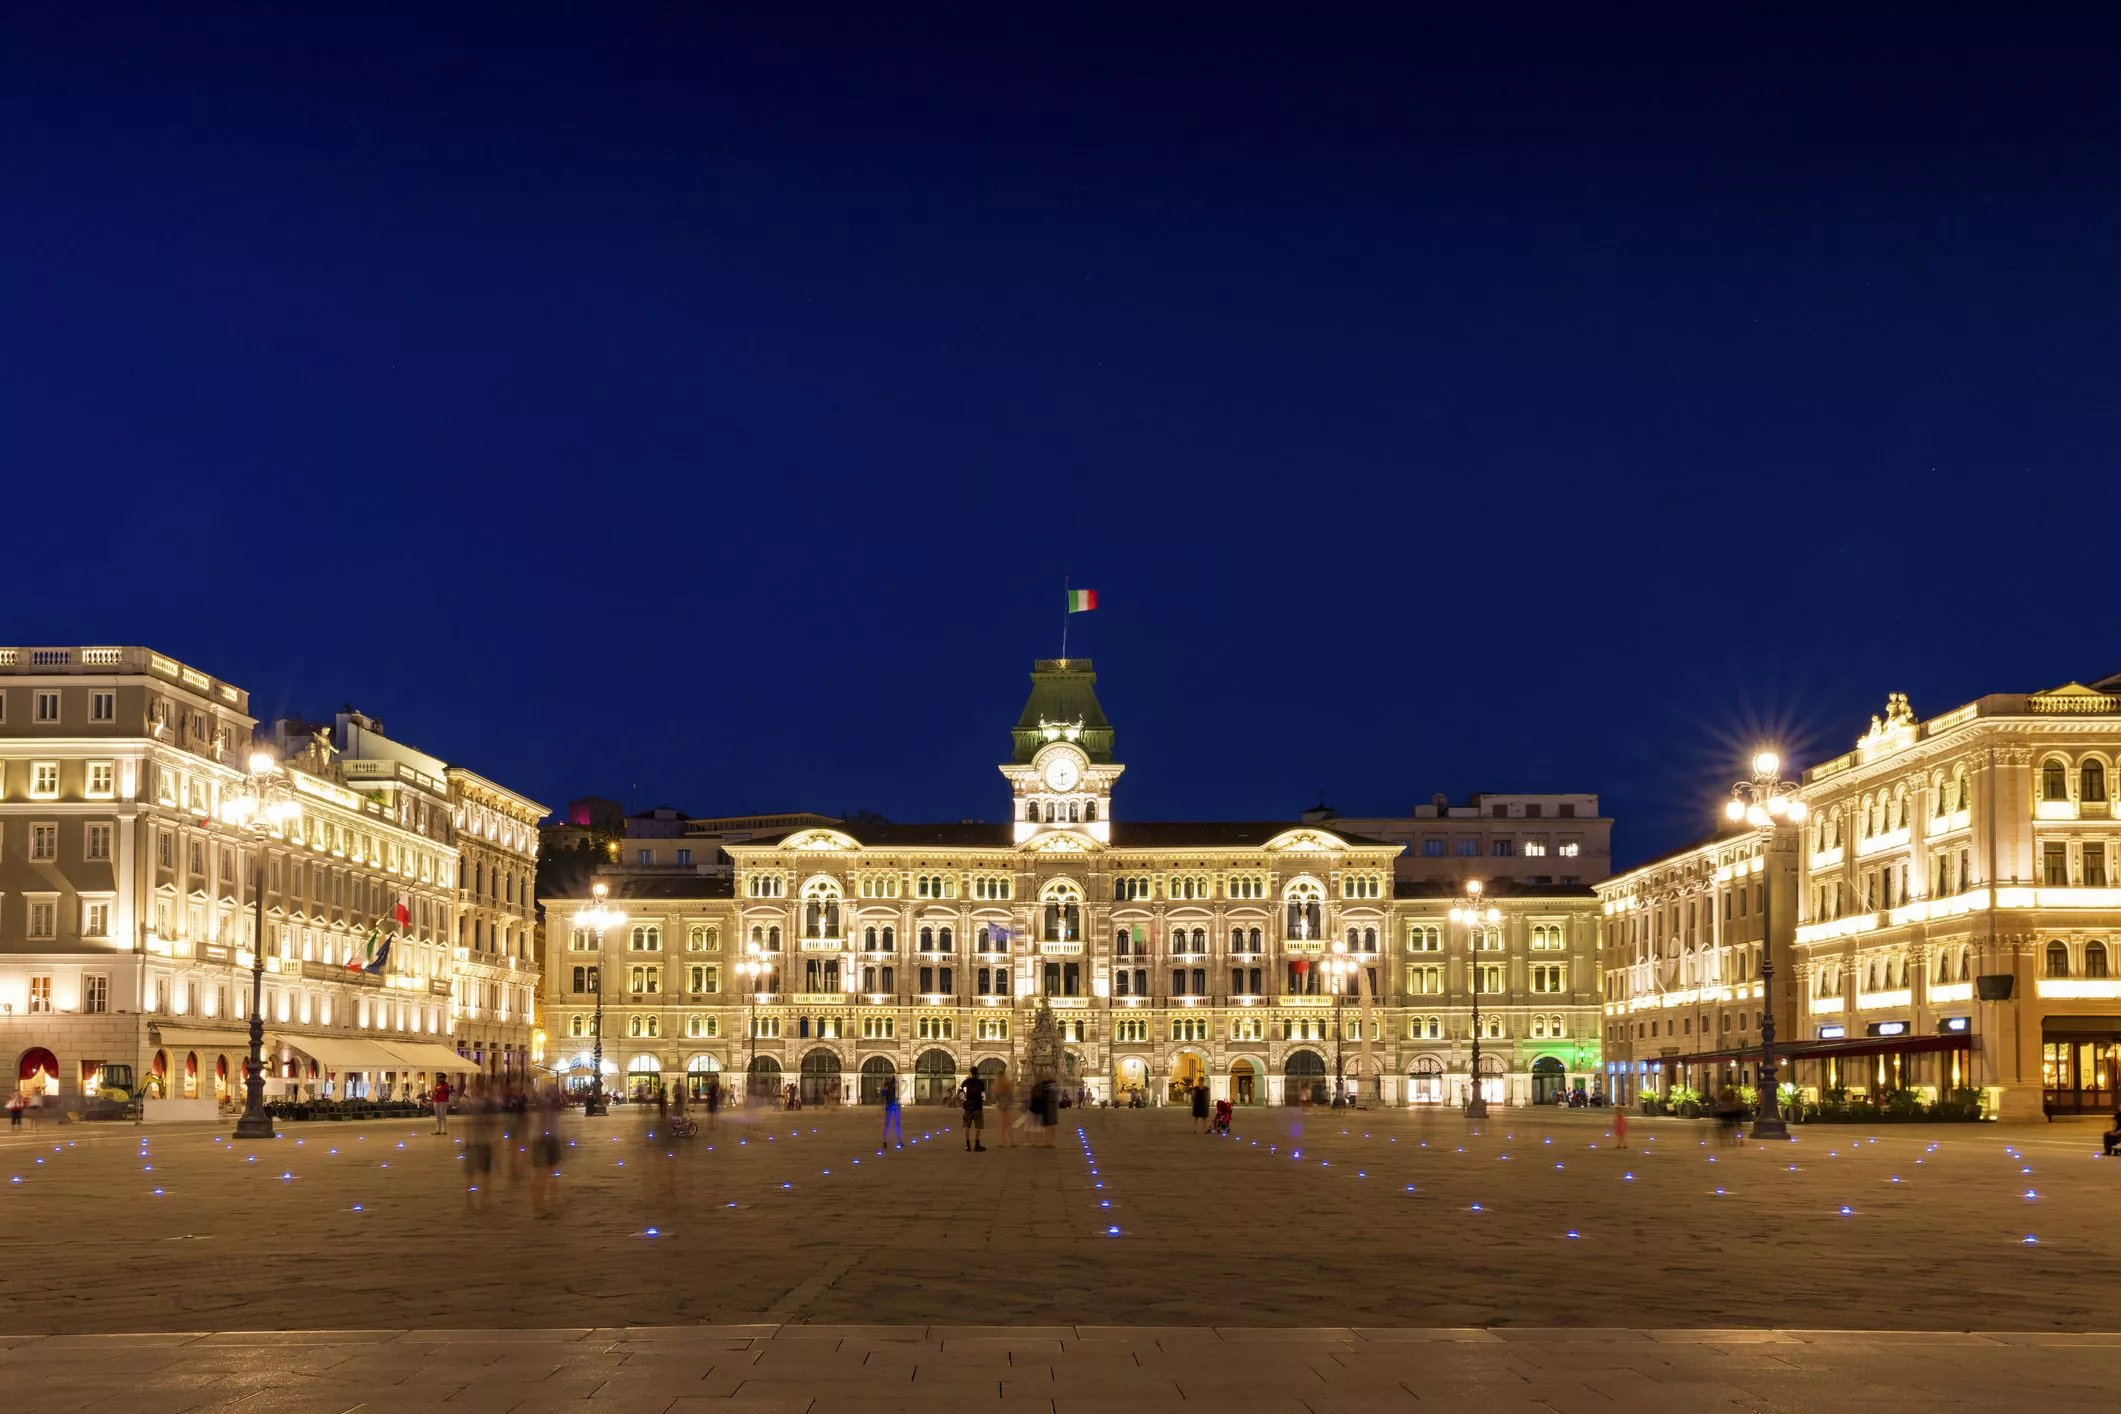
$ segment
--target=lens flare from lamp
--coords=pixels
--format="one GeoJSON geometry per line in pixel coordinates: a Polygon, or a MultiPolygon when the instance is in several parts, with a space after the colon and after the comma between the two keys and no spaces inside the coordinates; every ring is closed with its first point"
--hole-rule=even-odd
{"type": "Polygon", "coordinates": [[[1753,758],[1752,766],[1756,773],[1763,776],[1772,776],[1779,772],[1781,765],[1779,755],[1771,751],[1762,751],[1753,758]]]}

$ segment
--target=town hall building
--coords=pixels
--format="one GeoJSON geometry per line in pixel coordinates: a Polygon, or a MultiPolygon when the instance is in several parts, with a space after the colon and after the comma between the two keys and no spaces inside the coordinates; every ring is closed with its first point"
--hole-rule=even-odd
{"type": "Polygon", "coordinates": [[[729,877],[611,875],[605,903],[624,917],[599,933],[574,921],[590,899],[547,899],[546,1054],[563,1078],[586,1085],[600,1027],[606,1086],[629,1091],[665,1086],[778,1096],[792,1084],[809,1104],[875,1102],[890,1079],[909,1102],[945,1101],[970,1068],[1019,1074],[1039,1007],[1051,1008],[1060,1035],[1062,1080],[1098,1101],[1167,1103],[1197,1079],[1239,1105],[1327,1101],[1338,1087],[1370,1104],[1458,1105],[1470,1092],[1477,1008],[1482,1087],[1492,1103],[1530,1104],[1596,1085],[1600,1070],[1596,895],[1587,884],[1493,880],[1477,927],[1451,920],[1481,862],[1469,857],[1463,878],[1396,880],[1394,862],[1406,845],[1306,822],[1137,822],[1127,817],[1114,738],[1089,659],[1039,660],[1001,772],[1003,823],[816,825],[728,846],[729,877]]]}

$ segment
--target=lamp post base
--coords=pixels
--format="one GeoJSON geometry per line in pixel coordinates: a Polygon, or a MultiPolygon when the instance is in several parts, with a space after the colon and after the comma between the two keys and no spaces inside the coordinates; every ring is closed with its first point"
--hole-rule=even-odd
{"type": "Polygon", "coordinates": [[[1487,1103],[1484,1097],[1476,1092],[1467,1102],[1464,1113],[1467,1119],[1486,1119],[1488,1115],[1487,1103]]]}
{"type": "Polygon", "coordinates": [[[601,1094],[596,1094],[586,1098],[584,1104],[584,1117],[599,1117],[607,1114],[607,1103],[601,1094]]]}
{"type": "Polygon", "coordinates": [[[234,1137],[245,1139],[275,1139],[277,1135],[270,1116],[262,1112],[246,1112],[238,1118],[233,1131],[234,1137]]]}
{"type": "Polygon", "coordinates": [[[1750,1137],[1756,1140],[1787,1140],[1791,1138],[1786,1122],[1779,1117],[1758,1117],[1754,1122],[1750,1137]]]}

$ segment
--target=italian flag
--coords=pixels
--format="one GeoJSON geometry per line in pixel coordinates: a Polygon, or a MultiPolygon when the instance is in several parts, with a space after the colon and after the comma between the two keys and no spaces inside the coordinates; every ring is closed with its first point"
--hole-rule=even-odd
{"type": "Polygon", "coordinates": [[[1079,590],[1070,590],[1066,591],[1068,613],[1096,610],[1098,606],[1098,598],[1097,591],[1089,589],[1079,590]]]}

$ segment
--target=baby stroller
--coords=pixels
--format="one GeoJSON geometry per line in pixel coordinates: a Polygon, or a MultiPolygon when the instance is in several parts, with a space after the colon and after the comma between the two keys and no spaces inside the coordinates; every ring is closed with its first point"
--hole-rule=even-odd
{"type": "Polygon", "coordinates": [[[1229,1100],[1217,1100],[1213,1110],[1213,1127],[1216,1134],[1228,1136],[1232,1121],[1232,1106],[1229,1100]]]}

